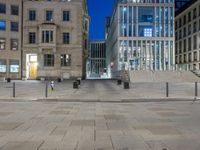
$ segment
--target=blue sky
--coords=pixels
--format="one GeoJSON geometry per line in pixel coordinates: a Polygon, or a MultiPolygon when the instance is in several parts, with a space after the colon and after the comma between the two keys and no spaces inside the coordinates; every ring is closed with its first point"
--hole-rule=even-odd
{"type": "Polygon", "coordinates": [[[89,14],[91,18],[90,29],[90,40],[104,39],[104,21],[106,16],[110,16],[112,13],[112,9],[114,1],[115,0],[88,0],[88,4],[89,14]]]}

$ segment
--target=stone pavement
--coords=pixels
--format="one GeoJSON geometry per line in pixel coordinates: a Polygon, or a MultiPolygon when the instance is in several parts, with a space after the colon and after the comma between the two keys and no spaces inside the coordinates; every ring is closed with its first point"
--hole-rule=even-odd
{"type": "MultiPolygon", "coordinates": [[[[50,90],[50,83],[48,89],[48,98],[51,99],[77,100],[108,100],[112,101],[121,100],[128,100],[150,98],[154,98],[152,99],[158,98],[158,99],[166,97],[166,83],[132,83],[129,90],[124,90],[123,85],[119,86],[116,81],[112,80],[88,80],[82,81],[79,89],[73,89],[73,80],[68,80],[61,83],[55,82],[55,90],[53,91],[50,90]]],[[[16,82],[16,99],[34,100],[41,99],[45,99],[45,82],[35,81],[25,81],[27,82],[19,81],[13,81],[16,82]]],[[[194,98],[195,92],[194,83],[169,83],[169,96],[172,98],[181,98],[179,99],[188,98],[194,98]]],[[[8,99],[12,98],[12,94],[13,90],[12,87],[12,83],[0,82],[0,99],[8,99]]],[[[200,87],[198,91],[200,94],[200,87]]]]}
{"type": "Polygon", "coordinates": [[[141,103],[117,103],[79,102],[75,103],[71,102],[0,102],[0,150],[162,150],[165,148],[168,150],[200,150],[200,115],[200,102],[173,102],[141,103]]]}

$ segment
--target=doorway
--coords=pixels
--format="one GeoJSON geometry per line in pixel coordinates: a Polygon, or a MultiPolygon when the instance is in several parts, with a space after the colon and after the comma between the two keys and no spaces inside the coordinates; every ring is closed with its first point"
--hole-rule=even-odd
{"type": "Polygon", "coordinates": [[[27,63],[26,69],[27,67],[26,73],[27,71],[26,76],[27,78],[33,80],[37,78],[37,74],[38,64],[37,55],[35,54],[27,54],[26,58],[27,62],[26,65],[27,63]]]}

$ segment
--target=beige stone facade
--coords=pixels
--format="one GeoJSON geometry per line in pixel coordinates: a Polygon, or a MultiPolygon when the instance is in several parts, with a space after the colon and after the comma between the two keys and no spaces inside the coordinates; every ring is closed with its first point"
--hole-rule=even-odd
{"type": "MultiPolygon", "coordinates": [[[[53,0],[49,1],[45,0],[36,1],[24,0],[23,1],[17,0],[14,1],[10,0],[2,0],[0,3],[5,4],[7,9],[5,14],[0,13],[0,20],[6,20],[6,31],[0,30],[0,39],[6,39],[6,50],[0,50],[0,59],[6,59],[7,63],[7,69],[6,73],[0,73],[0,77],[23,78],[31,79],[50,78],[62,78],[66,79],[76,77],[85,77],[86,59],[87,59],[89,19],[87,7],[87,0],[53,0]],[[10,59],[15,59],[19,60],[19,73],[9,73],[9,63],[10,59]],[[19,38],[19,46],[18,51],[10,51],[10,39],[15,39],[19,38]],[[19,7],[19,16],[14,16],[10,15],[10,5],[17,4],[19,7]],[[9,23],[13,20],[19,22],[19,32],[11,32],[9,23]],[[21,61],[23,62],[21,67],[21,61]]],[[[0,62],[0,71],[1,67],[4,61],[0,62]]]]}
{"type": "Polygon", "coordinates": [[[22,31],[21,30],[22,22],[21,15],[22,17],[21,11],[22,13],[22,5],[21,0],[1,0],[0,3],[0,54],[0,79],[7,78],[12,78],[16,79],[21,78],[21,35],[22,31]]]}
{"type": "Polygon", "coordinates": [[[61,78],[84,77],[85,71],[85,57],[87,50],[85,51],[86,46],[84,41],[87,40],[88,35],[88,31],[84,30],[89,28],[84,26],[88,26],[88,21],[87,6],[85,1],[79,0],[74,0],[72,1],[24,1],[24,9],[23,16],[24,20],[23,27],[23,60],[27,62],[23,64],[23,77],[30,78],[49,78],[61,78]],[[35,55],[37,58],[37,68],[36,75],[30,75],[31,71],[30,66],[30,62],[29,60],[31,55],[35,55]],[[30,43],[30,33],[35,33],[35,43],[30,43]],[[30,11],[35,11],[35,20],[30,21],[30,11]],[[68,12],[67,21],[63,19],[63,12],[68,12]],[[51,60],[46,60],[50,58],[44,58],[48,53],[52,56],[51,60]],[[69,60],[66,60],[65,59],[62,66],[62,57],[70,57],[69,60]],[[64,33],[67,36],[64,43],[64,33]],[[65,62],[67,61],[67,65],[65,62]]]}

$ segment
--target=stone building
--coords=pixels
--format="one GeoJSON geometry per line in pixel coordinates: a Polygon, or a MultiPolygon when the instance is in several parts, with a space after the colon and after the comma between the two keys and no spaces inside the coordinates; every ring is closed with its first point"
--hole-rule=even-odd
{"type": "Polygon", "coordinates": [[[28,1],[24,1],[23,10],[23,63],[23,76],[29,79],[44,78],[62,78],[66,79],[74,77],[85,77],[85,72],[88,43],[88,32],[89,20],[86,0],[64,0],[60,1],[56,0],[49,1],[45,0],[41,1],[28,1]]]}
{"type": "Polygon", "coordinates": [[[175,50],[176,59],[176,63],[179,67],[179,68],[187,70],[200,70],[200,1],[198,0],[192,0],[181,8],[176,14],[175,22],[176,38],[176,43],[175,47],[176,51],[175,50]]]}
{"type": "Polygon", "coordinates": [[[1,0],[0,3],[0,77],[1,79],[8,78],[12,78],[16,79],[21,78],[21,45],[22,41],[21,37],[22,29],[21,31],[22,23],[22,17],[21,19],[22,13],[22,5],[21,0],[1,0]]]}
{"type": "Polygon", "coordinates": [[[86,62],[88,54],[88,46],[89,20],[87,4],[87,0],[14,0],[1,0],[0,3],[0,77],[8,78],[9,77],[18,79],[23,78],[29,79],[52,78],[62,78],[66,79],[76,77],[85,77],[86,71],[86,62]]]}

